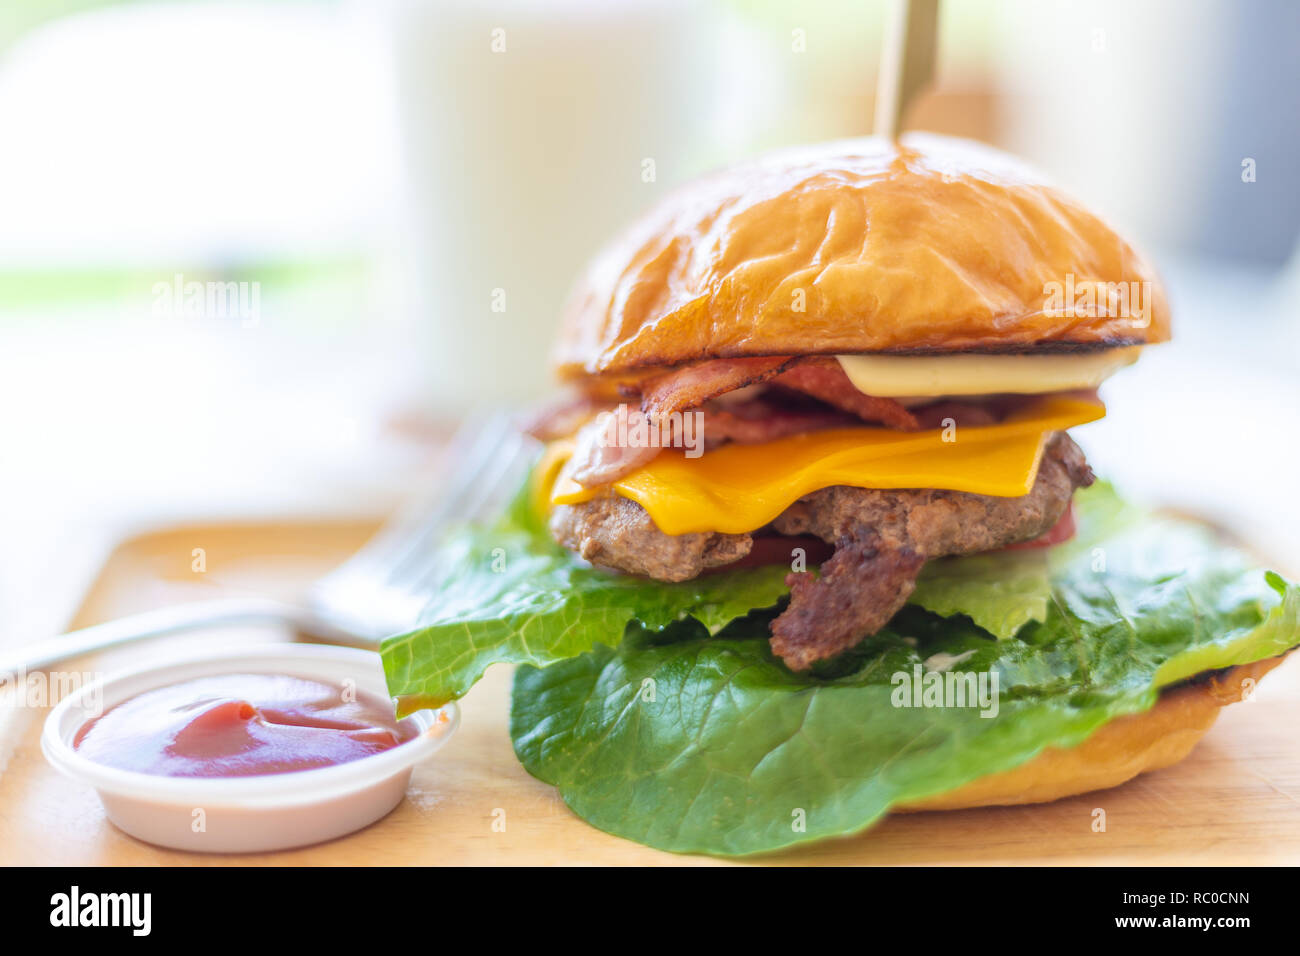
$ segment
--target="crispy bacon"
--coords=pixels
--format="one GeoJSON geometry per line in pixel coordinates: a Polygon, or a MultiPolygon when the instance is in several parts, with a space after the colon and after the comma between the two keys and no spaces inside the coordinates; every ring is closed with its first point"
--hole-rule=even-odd
{"type": "Polygon", "coordinates": [[[620,435],[629,435],[629,417],[642,414],[623,404],[613,410],[601,412],[577,433],[574,453],[566,469],[568,476],[585,487],[595,487],[613,482],[648,463],[660,452],[660,447],[649,443],[635,444],[620,441],[620,435]]]}
{"type": "Polygon", "coordinates": [[[995,406],[979,403],[955,401],[941,401],[922,407],[913,409],[912,413],[922,429],[943,429],[949,422],[969,427],[997,424],[1004,416],[995,406]]]}
{"type": "Polygon", "coordinates": [[[523,432],[543,442],[555,440],[573,435],[580,426],[594,418],[601,410],[609,407],[609,403],[589,396],[579,395],[548,405],[523,424],[523,432]]]}
{"type": "Polygon", "coordinates": [[[920,426],[915,417],[896,400],[866,395],[856,388],[833,358],[776,356],[751,358],[711,360],[687,366],[649,380],[641,390],[641,408],[653,417],[696,408],[717,397],[744,387],[767,382],[810,396],[866,421],[882,423],[893,428],[915,430],[920,426]]]}
{"type": "Polygon", "coordinates": [[[907,545],[887,544],[873,528],[865,527],[837,539],[833,556],[821,565],[819,575],[791,572],[784,581],[791,590],[790,602],[784,612],[772,622],[770,643],[774,652],[794,671],[806,670],[817,661],[831,658],[880,630],[902,606],[915,588],[917,577],[927,557],[907,545]]]}
{"type": "Polygon", "coordinates": [[[943,427],[949,419],[963,426],[993,425],[1027,400],[1023,395],[996,396],[979,401],[944,400],[910,410],[894,399],[867,395],[857,390],[834,358],[778,356],[704,361],[649,378],[640,391],[640,408],[624,404],[614,408],[593,399],[581,399],[556,409],[534,426],[533,434],[549,437],[570,433],[585,421],[577,436],[578,447],[566,472],[583,486],[594,487],[615,481],[651,461],[661,449],[677,440],[623,448],[619,437],[629,435],[632,418],[640,419],[639,424],[659,423],[670,437],[682,423],[678,415],[695,411],[703,416],[698,431],[707,449],[731,441],[756,444],[795,434],[866,421],[901,430],[943,427]]]}
{"type": "Polygon", "coordinates": [[[856,418],[844,412],[808,403],[793,406],[766,398],[759,397],[732,404],[712,403],[704,408],[702,430],[706,448],[712,448],[729,441],[745,444],[759,444],[792,435],[856,423],[856,418]]]}
{"type": "Polygon", "coordinates": [[[1049,443],[1030,494],[1015,498],[926,489],[880,490],[833,486],[805,496],[775,519],[770,527],[781,535],[814,534],[835,546],[835,554],[821,566],[819,575],[792,573],[785,579],[792,592],[788,607],[773,621],[771,646],[792,670],[803,670],[858,643],[866,635],[874,634],[900,609],[915,588],[917,574],[926,561],[945,556],[992,550],[1041,536],[1057,525],[1076,488],[1088,486],[1094,479],[1081,450],[1061,431],[1049,443]]]}
{"type": "Polygon", "coordinates": [[[640,392],[641,408],[653,418],[698,407],[711,399],[740,388],[769,380],[797,359],[787,356],[710,360],[683,367],[646,381],[640,392]]]}
{"type": "Polygon", "coordinates": [[[794,406],[761,398],[751,398],[744,401],[725,404],[711,403],[703,409],[683,413],[700,415],[698,423],[660,418],[665,427],[661,430],[640,410],[626,405],[602,412],[580,430],[567,475],[585,487],[595,487],[616,481],[651,461],[666,446],[687,447],[686,438],[702,441],[702,448],[709,449],[730,442],[757,444],[785,436],[853,423],[857,420],[846,413],[808,403],[794,406]],[[655,443],[632,444],[622,439],[635,434],[638,425],[657,439],[655,443]]]}
{"type": "MultiPolygon", "coordinates": [[[[763,383],[813,398],[867,422],[877,422],[902,431],[943,427],[944,419],[951,418],[959,425],[975,426],[997,423],[1034,396],[1010,395],[986,396],[976,400],[949,399],[910,409],[895,399],[868,395],[857,390],[834,358],[821,356],[778,356],[706,360],[646,379],[641,388],[629,384],[620,388],[628,399],[639,399],[642,410],[652,418],[697,408],[717,399],[763,383]]],[[[567,434],[613,403],[584,396],[548,410],[528,429],[535,436],[548,439],[567,434]]],[[[1062,394],[1096,398],[1095,391],[1062,394]]]]}
{"type": "Polygon", "coordinates": [[[903,430],[917,430],[920,426],[918,421],[904,406],[894,399],[866,395],[854,386],[835,359],[822,357],[808,357],[798,361],[775,377],[774,384],[795,390],[846,411],[865,421],[880,422],[892,428],[903,430]]]}

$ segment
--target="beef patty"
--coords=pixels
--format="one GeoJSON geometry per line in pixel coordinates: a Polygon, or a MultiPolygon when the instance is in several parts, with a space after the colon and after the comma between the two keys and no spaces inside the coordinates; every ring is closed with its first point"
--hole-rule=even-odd
{"type": "MultiPolygon", "coordinates": [[[[1080,449],[1063,431],[1051,436],[1030,494],[1008,498],[936,489],[884,490],[834,486],[811,493],[792,504],[764,530],[784,535],[814,535],[835,547],[835,554],[820,567],[820,574],[792,573],[785,579],[792,592],[788,608],[772,623],[772,649],[794,670],[804,670],[817,661],[833,657],[884,626],[905,603],[925,562],[939,557],[991,550],[1041,536],[1062,517],[1075,489],[1094,480],[1080,449]]],[[[688,581],[709,568],[732,563],[746,556],[754,545],[751,534],[696,533],[674,536],[661,532],[639,503],[612,494],[574,505],[557,506],[549,525],[555,539],[594,564],[666,581],[688,581]]]]}

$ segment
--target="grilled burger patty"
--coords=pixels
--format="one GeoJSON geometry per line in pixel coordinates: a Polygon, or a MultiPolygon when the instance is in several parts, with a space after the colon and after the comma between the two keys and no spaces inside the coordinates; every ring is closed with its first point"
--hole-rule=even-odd
{"type": "MultiPolygon", "coordinates": [[[[883,490],[836,486],[816,491],[795,502],[763,530],[785,535],[814,535],[836,548],[833,556],[821,566],[820,576],[793,572],[786,580],[792,591],[789,606],[772,624],[772,648],[792,669],[801,670],[841,652],[883,627],[906,601],[925,562],[939,557],[991,550],[1042,536],[1062,517],[1076,488],[1092,484],[1092,474],[1080,449],[1063,431],[1051,436],[1031,492],[1023,497],[1007,498],[935,489],[883,490]]],[[[730,564],[748,555],[754,543],[752,534],[696,533],[674,536],[661,532],[638,503],[610,494],[578,504],[555,507],[549,526],[556,540],[594,564],[666,581],[688,581],[709,568],[730,564]]]]}

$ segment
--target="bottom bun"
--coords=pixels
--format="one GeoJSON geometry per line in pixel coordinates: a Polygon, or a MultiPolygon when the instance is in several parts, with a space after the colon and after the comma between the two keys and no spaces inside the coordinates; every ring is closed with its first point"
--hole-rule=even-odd
{"type": "Polygon", "coordinates": [[[1048,748],[1027,763],[1010,770],[978,778],[953,791],[899,805],[894,812],[953,809],[1046,802],[1081,793],[1114,787],[1146,771],[1167,767],[1184,758],[1212,726],[1221,707],[1242,699],[1246,690],[1284,659],[1280,656],[1201,675],[1162,693],[1156,705],[1147,712],[1121,717],[1102,726],[1078,747],[1067,749],[1048,748]]]}

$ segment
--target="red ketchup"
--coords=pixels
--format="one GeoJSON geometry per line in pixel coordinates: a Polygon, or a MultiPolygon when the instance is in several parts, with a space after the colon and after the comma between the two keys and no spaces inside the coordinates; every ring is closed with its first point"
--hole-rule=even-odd
{"type": "Polygon", "coordinates": [[[148,691],[117,705],[79,729],[72,743],[77,752],[93,761],[116,768],[169,777],[230,777],[285,773],[342,764],[393,748],[415,736],[417,729],[397,724],[391,704],[375,695],[306,678],[267,674],[228,674],[195,679],[148,691]]]}

